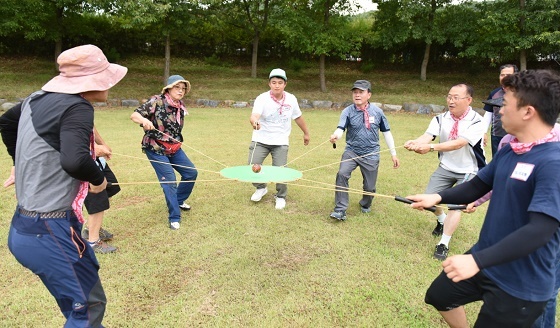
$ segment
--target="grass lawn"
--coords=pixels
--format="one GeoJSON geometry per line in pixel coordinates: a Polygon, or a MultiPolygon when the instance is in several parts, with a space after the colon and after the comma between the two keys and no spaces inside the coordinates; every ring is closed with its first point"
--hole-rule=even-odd
{"type": "MultiPolygon", "coordinates": [[[[104,227],[115,234],[112,244],[120,248],[117,253],[98,256],[101,267],[100,275],[109,301],[104,324],[110,327],[446,327],[440,315],[423,301],[426,289],[441,269],[440,262],[431,258],[437,239],[430,235],[436,221],[432,213],[412,210],[405,205],[384,197],[375,197],[372,213],[362,215],[358,203],[360,195],[351,193],[347,222],[338,222],[328,217],[334,202],[333,185],[344,143],[333,149],[326,141],[336,127],[339,111],[310,110],[303,112],[311,132],[311,144],[304,148],[301,132],[294,123],[289,160],[297,159],[289,166],[304,172],[303,179],[290,183],[286,208],[282,211],[274,210],[273,191],[256,204],[249,199],[254,189],[250,183],[223,180],[218,172],[226,166],[245,165],[251,136],[248,120],[250,109],[210,108],[191,108],[184,132],[185,142],[184,149],[199,169],[199,178],[189,203],[193,210],[183,214],[181,230],[171,231],[167,225],[167,210],[152,168],[140,149],[141,129],[129,120],[132,108],[97,110],[96,127],[115,152],[109,164],[122,184],[122,191],[112,199],[112,208],[105,214],[104,227]]],[[[6,246],[11,217],[16,203],[13,188],[0,189],[0,257],[0,327],[61,327],[65,321],[53,299],[38,278],[17,263],[6,246]]],[[[423,191],[438,162],[435,154],[420,155],[397,148],[402,165],[394,170],[383,140],[377,190],[379,194],[404,196],[423,191]]],[[[432,117],[392,113],[388,117],[397,146],[423,133],[432,117]]],[[[474,214],[465,215],[451,242],[450,254],[461,254],[476,241],[485,210],[484,206],[474,214]]],[[[8,175],[12,163],[4,147],[0,147],[0,182],[8,175]]],[[[474,323],[480,302],[466,306],[470,322],[474,323]]],[[[360,172],[355,170],[350,187],[360,190],[361,186],[360,172]]],[[[194,94],[202,93],[198,86],[204,79],[193,78],[194,94]]],[[[264,90],[265,80],[254,82],[254,89],[264,90]]],[[[156,91],[156,86],[142,92],[144,97],[156,91]]],[[[339,87],[346,89],[352,79],[347,78],[339,87]]]]}
{"type": "MultiPolygon", "coordinates": [[[[279,66],[286,68],[288,79],[287,91],[294,93],[301,100],[326,100],[336,102],[350,101],[350,88],[356,79],[367,79],[373,83],[373,94],[372,101],[390,104],[416,103],[446,105],[444,97],[452,85],[459,83],[469,83],[474,87],[475,93],[473,101],[473,107],[483,107],[482,100],[486,99],[490,91],[498,85],[498,69],[490,70],[474,75],[461,71],[443,71],[437,68],[430,68],[427,81],[423,82],[419,80],[419,71],[394,71],[379,69],[369,73],[362,73],[356,63],[328,64],[326,69],[327,93],[320,92],[318,66],[317,62],[310,62],[306,67],[297,72],[276,63],[259,62],[258,79],[250,79],[250,66],[239,66],[217,67],[196,59],[174,58],[171,61],[171,74],[180,74],[192,83],[192,88],[189,99],[199,99],[249,101],[267,89],[267,80],[270,70],[279,66]]],[[[54,76],[54,62],[23,57],[13,58],[0,58],[0,98],[11,100],[24,97],[37,90],[54,76]]],[[[163,84],[164,58],[139,57],[126,59],[118,63],[129,68],[128,74],[110,93],[110,98],[127,99],[145,99],[162,89],[163,84]]]]}

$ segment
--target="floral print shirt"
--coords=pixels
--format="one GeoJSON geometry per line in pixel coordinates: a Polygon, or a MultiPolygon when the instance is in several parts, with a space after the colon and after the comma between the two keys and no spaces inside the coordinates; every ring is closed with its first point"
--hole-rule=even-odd
{"type": "Polygon", "coordinates": [[[177,143],[177,140],[183,142],[183,137],[181,133],[184,123],[184,111],[168,104],[165,98],[164,94],[154,96],[135,110],[138,113],[143,117],[151,121],[157,130],[152,130],[146,131],[142,140],[142,150],[147,149],[161,155],[165,155],[162,147],[157,140],[173,143],[177,143]],[[171,139],[170,137],[174,138],[175,140],[171,139]],[[179,122],[177,119],[179,116],[179,122]]]}

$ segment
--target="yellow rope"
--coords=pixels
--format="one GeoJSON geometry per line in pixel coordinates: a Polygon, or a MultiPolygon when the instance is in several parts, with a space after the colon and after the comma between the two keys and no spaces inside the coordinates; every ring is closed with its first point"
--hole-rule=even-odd
{"type": "Polygon", "coordinates": [[[358,156],[351,158],[343,160],[329,164],[324,165],[313,168],[307,169],[308,170],[303,170],[301,171],[302,173],[305,172],[321,168],[339,164],[343,162],[350,161],[356,159],[373,155],[381,153],[381,152],[390,151],[390,150],[400,148],[405,146],[403,145],[404,146],[400,146],[388,149],[383,150],[376,152],[369,153],[364,155],[358,156]]]}
{"type": "Polygon", "coordinates": [[[328,139],[326,140],[317,146],[308,151],[292,160],[285,165],[286,166],[291,163],[313,151],[327,142],[331,141],[328,139]]]}

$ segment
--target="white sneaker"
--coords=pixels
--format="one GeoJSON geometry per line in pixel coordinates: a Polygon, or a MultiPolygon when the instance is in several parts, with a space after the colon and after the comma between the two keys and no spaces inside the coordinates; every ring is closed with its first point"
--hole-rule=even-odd
{"type": "Polygon", "coordinates": [[[263,196],[267,194],[268,190],[267,188],[258,188],[251,197],[251,200],[255,202],[257,202],[261,200],[263,196]]]}
{"type": "Polygon", "coordinates": [[[276,199],[276,203],[275,208],[279,210],[284,209],[286,205],[286,201],[285,198],[281,198],[277,197],[276,199]]]}
{"type": "Polygon", "coordinates": [[[170,222],[170,224],[169,225],[171,230],[178,230],[180,227],[180,223],[178,222],[170,222]]]}
{"type": "Polygon", "coordinates": [[[183,210],[187,211],[191,209],[191,206],[186,203],[183,202],[183,203],[179,205],[180,209],[183,210]]]}

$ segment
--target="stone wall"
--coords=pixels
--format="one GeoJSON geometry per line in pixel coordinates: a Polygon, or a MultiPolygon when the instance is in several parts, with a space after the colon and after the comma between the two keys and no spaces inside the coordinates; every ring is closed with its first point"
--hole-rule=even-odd
{"type": "MultiPolygon", "coordinates": [[[[372,103],[386,112],[403,112],[421,114],[437,114],[448,110],[445,106],[429,104],[405,103],[401,105],[377,103],[372,103]]],[[[251,108],[253,105],[253,101],[244,101],[226,100],[222,101],[207,99],[186,99],[185,103],[189,107],[212,108],[222,107],[229,108],[251,108]]],[[[347,102],[340,103],[323,100],[314,100],[300,99],[299,104],[302,109],[314,109],[341,110],[353,103],[347,102]]],[[[136,108],[142,103],[146,101],[146,98],[140,101],[135,99],[108,99],[107,102],[98,102],[93,104],[95,108],[114,107],[129,107],[136,108]]],[[[0,98],[0,114],[24,99],[21,98],[10,101],[0,98]]],[[[484,115],[483,108],[474,108],[479,114],[484,115]]]]}

